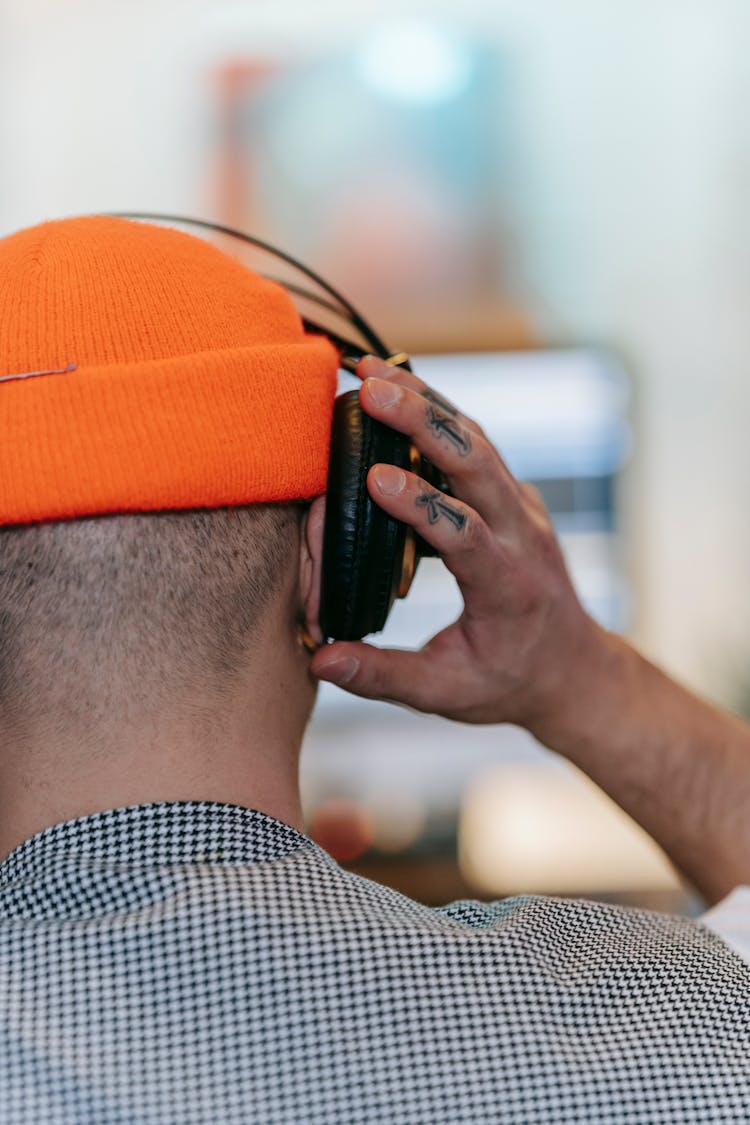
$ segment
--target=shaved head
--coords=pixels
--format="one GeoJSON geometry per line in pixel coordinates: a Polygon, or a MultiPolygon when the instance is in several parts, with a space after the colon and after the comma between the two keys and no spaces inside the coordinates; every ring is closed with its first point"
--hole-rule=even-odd
{"type": "Polygon", "coordinates": [[[72,731],[121,720],[128,705],[143,711],[168,706],[171,699],[212,691],[219,697],[248,662],[255,632],[295,564],[302,504],[258,504],[250,507],[191,512],[123,515],[0,528],[0,718],[6,726],[22,728],[29,719],[43,722],[45,713],[72,731]]]}

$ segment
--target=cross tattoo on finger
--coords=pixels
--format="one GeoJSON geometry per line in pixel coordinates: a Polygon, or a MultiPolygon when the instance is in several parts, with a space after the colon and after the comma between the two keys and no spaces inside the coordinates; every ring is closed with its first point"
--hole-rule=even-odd
{"type": "Polygon", "coordinates": [[[425,509],[429,525],[435,525],[441,517],[447,518],[457,530],[461,530],[466,522],[466,514],[452,507],[439,492],[423,489],[416,497],[417,506],[425,509]]]}
{"type": "Polygon", "coordinates": [[[432,406],[427,407],[427,425],[439,437],[445,437],[455,446],[460,456],[466,456],[471,452],[472,446],[468,432],[451,417],[436,409],[432,406]]]}
{"type": "Polygon", "coordinates": [[[458,412],[455,407],[429,388],[422,392],[422,397],[436,406],[445,413],[454,417],[458,417],[458,412]]]}

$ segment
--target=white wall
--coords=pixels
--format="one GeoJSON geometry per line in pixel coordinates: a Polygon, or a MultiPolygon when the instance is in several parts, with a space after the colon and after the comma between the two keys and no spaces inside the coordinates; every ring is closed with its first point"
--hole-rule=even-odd
{"type": "Polygon", "coordinates": [[[543,293],[552,330],[615,341],[632,361],[637,379],[637,457],[631,476],[632,561],[638,580],[638,636],[651,652],[687,678],[725,696],[729,691],[724,661],[749,653],[748,612],[747,422],[750,417],[750,357],[747,186],[750,152],[747,113],[748,8],[740,3],[661,3],[528,5],[543,16],[527,26],[529,57],[525,131],[532,140],[524,221],[531,260],[530,285],[543,293]]]}

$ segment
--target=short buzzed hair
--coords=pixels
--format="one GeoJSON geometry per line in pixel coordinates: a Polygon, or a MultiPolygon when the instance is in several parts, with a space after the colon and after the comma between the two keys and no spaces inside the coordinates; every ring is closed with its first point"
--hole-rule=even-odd
{"type": "Polygon", "coordinates": [[[107,718],[130,695],[132,705],[158,707],[163,696],[228,684],[244,664],[256,628],[293,562],[302,504],[259,504],[246,507],[185,512],[119,515],[0,528],[0,718],[13,726],[41,707],[76,726],[107,718]]]}

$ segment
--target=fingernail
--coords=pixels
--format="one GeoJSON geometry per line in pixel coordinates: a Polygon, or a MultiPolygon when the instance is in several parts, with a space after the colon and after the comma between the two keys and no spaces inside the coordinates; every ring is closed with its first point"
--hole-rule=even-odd
{"type": "Polygon", "coordinates": [[[343,685],[351,681],[359,669],[359,660],[353,657],[342,657],[316,669],[317,678],[332,682],[338,685],[343,685]]]}
{"type": "Polygon", "coordinates": [[[401,399],[403,393],[401,387],[396,384],[390,383],[380,379],[370,377],[365,380],[363,386],[377,405],[384,407],[392,405],[401,399]]]}
{"type": "Polygon", "coordinates": [[[376,484],[381,492],[388,495],[395,495],[400,494],[404,490],[406,483],[406,475],[402,470],[394,466],[384,464],[380,464],[373,469],[372,474],[376,484]]]}
{"type": "Polygon", "coordinates": [[[389,365],[381,358],[372,354],[368,354],[363,357],[360,363],[364,370],[365,375],[368,370],[371,371],[373,376],[389,379],[397,369],[389,365]]]}

